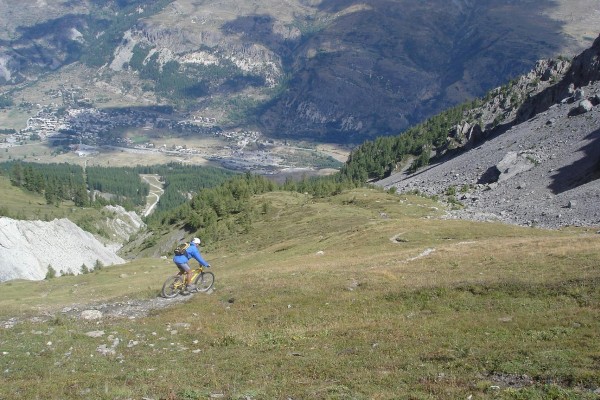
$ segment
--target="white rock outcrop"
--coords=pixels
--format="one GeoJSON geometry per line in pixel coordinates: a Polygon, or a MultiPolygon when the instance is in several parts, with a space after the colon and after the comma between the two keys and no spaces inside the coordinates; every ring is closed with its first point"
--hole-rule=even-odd
{"type": "Polygon", "coordinates": [[[77,274],[81,272],[81,267],[84,263],[89,269],[93,269],[98,260],[104,267],[126,262],[88,232],[84,231],[68,219],[56,219],[50,222],[38,221],[23,221],[0,217],[0,282],[17,279],[38,280],[44,279],[50,265],[59,275],[61,272],[77,274]]]}
{"type": "Polygon", "coordinates": [[[112,215],[108,216],[103,223],[107,230],[112,233],[112,239],[120,243],[124,243],[128,241],[131,236],[146,226],[139,215],[133,211],[127,211],[121,206],[114,206],[108,205],[103,208],[112,215]]]}

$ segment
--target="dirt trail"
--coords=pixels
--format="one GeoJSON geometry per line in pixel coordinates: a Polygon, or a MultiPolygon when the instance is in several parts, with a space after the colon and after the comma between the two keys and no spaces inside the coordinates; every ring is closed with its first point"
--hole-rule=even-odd
{"type": "Polygon", "coordinates": [[[150,185],[151,189],[148,197],[152,199],[147,205],[146,209],[143,214],[144,218],[151,214],[161,197],[164,192],[162,184],[158,175],[140,175],[143,180],[150,185]]]}
{"type": "Polygon", "coordinates": [[[0,328],[8,329],[13,327],[19,323],[26,321],[41,323],[45,322],[61,317],[65,317],[77,319],[86,319],[85,315],[91,311],[97,311],[96,315],[100,318],[105,319],[116,319],[121,318],[134,319],[146,316],[153,310],[163,309],[173,305],[189,301],[192,297],[200,295],[206,295],[209,293],[196,293],[188,295],[181,295],[171,299],[163,298],[159,296],[150,299],[142,300],[127,300],[127,299],[110,302],[82,304],[73,304],[66,306],[59,310],[45,311],[37,315],[22,317],[11,317],[4,320],[0,320],[0,328]]]}

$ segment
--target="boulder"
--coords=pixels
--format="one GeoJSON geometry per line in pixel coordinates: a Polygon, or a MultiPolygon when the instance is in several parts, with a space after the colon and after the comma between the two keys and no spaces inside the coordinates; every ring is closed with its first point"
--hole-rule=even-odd
{"type": "Polygon", "coordinates": [[[89,309],[91,310],[85,310],[81,313],[80,317],[85,320],[94,320],[101,319],[103,315],[101,311],[97,310],[89,309]]]}
{"type": "Polygon", "coordinates": [[[507,180],[523,172],[530,170],[535,165],[528,152],[511,152],[513,151],[507,153],[504,158],[495,166],[499,173],[498,180],[496,181],[501,182],[507,180]]]}
{"type": "Polygon", "coordinates": [[[580,113],[584,113],[588,112],[592,110],[593,106],[592,102],[586,99],[587,100],[584,100],[580,101],[579,105],[578,110],[580,113]]]}

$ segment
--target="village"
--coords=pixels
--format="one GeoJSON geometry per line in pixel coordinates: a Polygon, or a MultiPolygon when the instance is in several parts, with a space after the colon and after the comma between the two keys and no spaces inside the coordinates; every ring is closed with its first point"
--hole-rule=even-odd
{"type": "Polygon", "coordinates": [[[270,151],[277,146],[285,146],[285,144],[263,138],[260,132],[247,130],[222,130],[216,123],[215,119],[195,116],[188,119],[178,120],[156,110],[131,108],[125,109],[100,109],[93,107],[84,98],[67,107],[52,104],[43,106],[38,105],[35,114],[29,118],[24,128],[9,134],[4,134],[0,144],[0,148],[8,148],[21,145],[35,141],[46,142],[54,147],[68,150],[82,157],[95,157],[103,148],[134,152],[156,152],[183,158],[198,156],[208,160],[217,162],[227,169],[250,171],[262,174],[272,174],[279,170],[296,166],[287,164],[284,159],[270,151]],[[149,132],[155,130],[174,132],[174,136],[181,138],[180,144],[157,144],[149,140],[141,142],[117,133],[128,129],[149,132]],[[196,148],[185,143],[189,137],[210,137],[222,140],[221,146],[207,148],[196,148]]]}

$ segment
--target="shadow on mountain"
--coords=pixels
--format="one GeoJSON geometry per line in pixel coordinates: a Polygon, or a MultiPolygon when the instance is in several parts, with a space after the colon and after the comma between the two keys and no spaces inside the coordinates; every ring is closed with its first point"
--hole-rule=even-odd
{"type": "Polygon", "coordinates": [[[426,2],[379,0],[364,3],[348,0],[324,0],[317,6],[321,13],[298,22],[302,37],[287,39],[274,30],[275,18],[265,14],[239,17],[222,27],[223,33],[240,35],[249,41],[262,44],[280,56],[289,77],[284,91],[262,111],[260,118],[264,130],[274,135],[323,137],[332,136],[358,143],[377,136],[395,135],[445,109],[478,96],[516,76],[529,71],[536,61],[555,53],[565,44],[560,23],[545,16],[543,12],[554,5],[554,1],[546,0],[525,4],[513,1],[451,2],[436,0],[426,2]]]}
{"type": "Polygon", "coordinates": [[[23,27],[18,27],[16,30],[22,40],[28,41],[33,40],[50,37],[55,40],[72,40],[70,36],[72,33],[71,29],[75,28],[80,30],[84,29],[88,16],[80,14],[68,14],[58,18],[49,20],[29,26],[23,27]]]}
{"type": "Polygon", "coordinates": [[[3,44],[10,47],[10,54],[24,67],[28,65],[38,64],[45,65],[53,71],[63,65],[77,61],[83,53],[83,45],[77,41],[72,39],[73,30],[84,31],[87,17],[79,14],[68,14],[56,19],[50,20],[30,26],[17,28],[18,38],[14,40],[4,42],[3,44]],[[43,41],[46,45],[40,45],[39,41],[43,41]]]}
{"type": "Polygon", "coordinates": [[[117,107],[107,107],[102,109],[103,111],[110,112],[118,114],[131,113],[136,113],[165,114],[169,115],[173,114],[175,110],[173,105],[150,105],[148,106],[139,106],[117,107]]]}
{"type": "Polygon", "coordinates": [[[600,178],[600,128],[585,138],[591,142],[580,149],[584,155],[581,159],[570,165],[565,166],[559,169],[557,173],[553,176],[553,180],[549,187],[554,194],[559,194],[596,180],[600,178]]]}
{"type": "Polygon", "coordinates": [[[260,43],[281,57],[283,62],[289,61],[291,54],[291,48],[295,42],[293,39],[288,40],[274,32],[274,25],[276,21],[272,16],[264,14],[254,14],[252,15],[240,16],[233,20],[222,25],[221,30],[226,36],[231,34],[240,35],[249,43],[260,43]]]}

